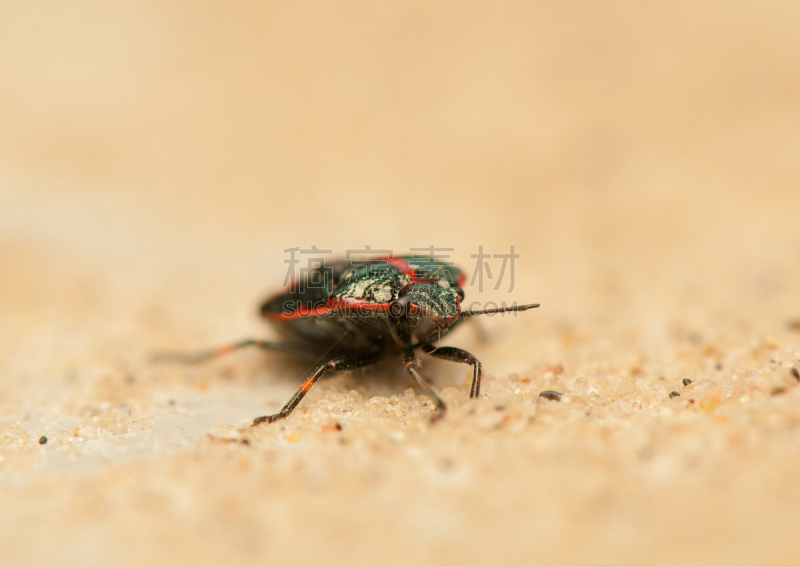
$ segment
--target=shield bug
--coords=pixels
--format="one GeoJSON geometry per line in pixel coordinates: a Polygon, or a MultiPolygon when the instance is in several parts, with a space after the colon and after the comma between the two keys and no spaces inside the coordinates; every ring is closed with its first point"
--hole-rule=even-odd
{"type": "Polygon", "coordinates": [[[276,342],[248,339],[216,349],[178,358],[186,362],[199,362],[248,346],[300,355],[309,355],[325,361],[316,368],[278,413],[256,418],[252,424],[269,423],[288,416],[317,381],[325,374],[365,367],[390,354],[402,354],[405,370],[432,400],[437,408],[434,418],[441,417],[446,407],[437,391],[419,372],[420,362],[415,350],[440,359],[472,365],[473,372],[470,398],[479,397],[482,369],[480,361],[466,350],[449,346],[435,346],[440,339],[466,319],[478,315],[527,310],[540,306],[536,304],[462,311],[464,273],[456,267],[425,257],[386,257],[354,262],[341,260],[310,270],[303,282],[295,283],[266,300],[261,306],[261,315],[271,323],[284,341],[276,342]]]}

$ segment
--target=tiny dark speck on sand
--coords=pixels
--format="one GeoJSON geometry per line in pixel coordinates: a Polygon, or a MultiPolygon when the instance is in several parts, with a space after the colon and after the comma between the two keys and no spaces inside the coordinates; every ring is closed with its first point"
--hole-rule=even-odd
{"type": "Polygon", "coordinates": [[[676,391],[672,391],[671,393],[670,391],[669,397],[672,398],[679,396],[681,395],[676,391]]]}
{"type": "Polygon", "coordinates": [[[682,380],[682,384],[685,386],[687,386],[692,383],[692,380],[690,379],[686,378],[682,380]]]}
{"type": "Polygon", "coordinates": [[[550,400],[560,401],[563,394],[556,391],[548,390],[540,392],[539,396],[550,400]]]}
{"type": "Polygon", "coordinates": [[[793,366],[790,371],[792,375],[796,380],[800,381],[800,371],[798,371],[798,368],[793,366]]]}
{"type": "Polygon", "coordinates": [[[38,441],[40,445],[41,444],[46,444],[48,440],[46,436],[41,436],[38,441]]]}

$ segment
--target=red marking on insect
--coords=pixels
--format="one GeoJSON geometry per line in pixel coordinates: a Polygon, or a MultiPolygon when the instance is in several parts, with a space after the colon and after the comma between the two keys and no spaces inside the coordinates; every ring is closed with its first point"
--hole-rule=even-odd
{"type": "Polygon", "coordinates": [[[409,264],[408,259],[404,257],[392,257],[394,258],[385,257],[374,260],[377,263],[386,263],[400,270],[404,274],[414,279],[418,278],[417,270],[409,264]]]}
{"type": "Polygon", "coordinates": [[[314,317],[322,317],[329,314],[330,308],[325,306],[308,309],[301,308],[291,312],[269,313],[265,313],[264,316],[270,319],[281,321],[287,321],[295,319],[314,317]]]}

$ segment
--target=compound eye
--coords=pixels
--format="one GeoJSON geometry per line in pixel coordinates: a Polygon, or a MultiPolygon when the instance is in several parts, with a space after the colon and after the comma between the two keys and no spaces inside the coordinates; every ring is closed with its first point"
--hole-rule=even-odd
{"type": "Polygon", "coordinates": [[[407,298],[403,297],[391,303],[389,307],[389,312],[390,316],[395,317],[402,317],[408,315],[409,307],[409,302],[407,298]]]}
{"type": "Polygon", "coordinates": [[[457,287],[453,289],[457,292],[459,300],[458,298],[459,304],[463,301],[465,297],[465,293],[463,289],[459,287],[457,287]]]}

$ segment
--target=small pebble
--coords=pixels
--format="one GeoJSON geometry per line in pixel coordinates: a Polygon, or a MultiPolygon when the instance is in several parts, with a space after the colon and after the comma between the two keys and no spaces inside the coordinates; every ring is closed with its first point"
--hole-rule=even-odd
{"type": "Polygon", "coordinates": [[[541,392],[540,392],[539,396],[547,399],[556,401],[560,401],[563,394],[556,391],[550,390],[546,390],[541,392]]]}
{"type": "Polygon", "coordinates": [[[636,386],[634,380],[627,378],[621,381],[619,385],[618,390],[619,395],[623,397],[625,396],[634,394],[636,391],[636,386]]]}
{"type": "Polygon", "coordinates": [[[324,433],[328,433],[342,431],[342,425],[338,422],[334,423],[336,424],[329,424],[322,427],[321,430],[324,433]]]}
{"type": "Polygon", "coordinates": [[[39,444],[43,445],[47,443],[48,440],[46,436],[41,436],[38,441],[39,443],[39,444]]]}
{"type": "Polygon", "coordinates": [[[709,413],[713,412],[720,403],[719,397],[715,396],[710,396],[701,400],[698,405],[701,409],[709,413]]]}
{"type": "Polygon", "coordinates": [[[677,391],[673,391],[669,393],[669,397],[672,398],[680,396],[680,395],[677,391]]]}
{"type": "Polygon", "coordinates": [[[573,393],[581,398],[587,398],[590,392],[589,385],[587,379],[583,377],[579,377],[574,381],[572,389],[573,393]]]}
{"type": "Polygon", "coordinates": [[[790,371],[792,375],[796,380],[800,381],[800,372],[796,366],[793,366],[790,371]]]}
{"type": "Polygon", "coordinates": [[[686,378],[682,380],[682,382],[683,386],[687,386],[692,383],[692,380],[687,378],[686,378]]]}

